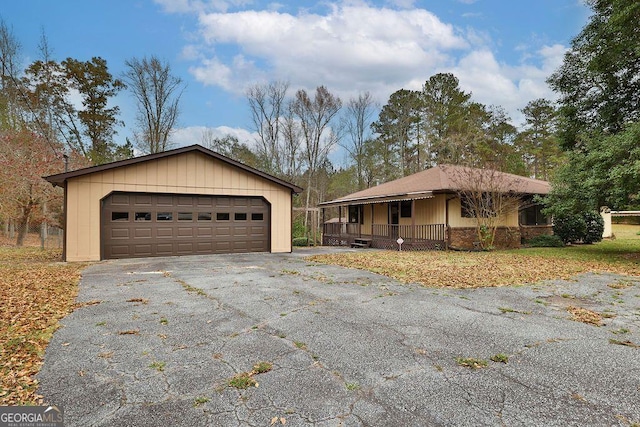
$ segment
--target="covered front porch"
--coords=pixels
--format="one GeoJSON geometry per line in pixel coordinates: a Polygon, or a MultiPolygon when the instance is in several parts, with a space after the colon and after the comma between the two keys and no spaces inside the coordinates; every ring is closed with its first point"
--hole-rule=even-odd
{"type": "Polygon", "coordinates": [[[447,250],[447,228],[445,224],[408,225],[390,224],[372,224],[368,226],[358,223],[342,222],[329,222],[323,224],[322,244],[326,246],[355,246],[363,243],[370,247],[375,248],[393,250],[447,250]],[[400,237],[402,240],[402,244],[397,243],[400,237]]]}

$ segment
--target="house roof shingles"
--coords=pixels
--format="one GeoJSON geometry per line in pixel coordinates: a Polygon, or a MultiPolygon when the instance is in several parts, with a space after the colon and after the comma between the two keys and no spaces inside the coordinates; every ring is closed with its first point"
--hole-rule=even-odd
{"type": "MultiPolygon", "coordinates": [[[[482,181],[487,182],[486,186],[498,186],[502,191],[523,194],[548,194],[550,190],[550,185],[547,181],[543,181],[487,169],[477,169],[465,167],[448,165],[441,165],[392,181],[351,194],[331,201],[320,203],[320,206],[335,206],[349,204],[377,203],[386,201],[407,200],[433,197],[433,193],[450,193],[483,186],[482,181]],[[472,181],[477,181],[469,185],[463,185],[472,181]]],[[[486,192],[494,189],[485,188],[486,192]]]]}

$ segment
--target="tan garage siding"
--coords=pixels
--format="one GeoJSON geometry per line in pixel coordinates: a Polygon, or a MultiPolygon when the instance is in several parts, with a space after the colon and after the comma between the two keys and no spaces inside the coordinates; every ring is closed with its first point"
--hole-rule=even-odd
{"type": "Polygon", "coordinates": [[[262,196],[271,204],[271,252],[291,252],[291,189],[278,184],[268,179],[198,151],[190,151],[175,155],[105,170],[70,178],[67,182],[66,260],[71,261],[92,261],[100,259],[100,228],[101,200],[113,191],[159,193],[243,196],[262,196]]]}

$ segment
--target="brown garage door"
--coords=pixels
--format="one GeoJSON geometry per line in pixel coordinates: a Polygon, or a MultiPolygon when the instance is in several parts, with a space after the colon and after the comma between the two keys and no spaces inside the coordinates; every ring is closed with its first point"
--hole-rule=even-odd
{"type": "Polygon", "coordinates": [[[102,259],[224,253],[257,252],[270,252],[270,206],[262,197],[240,197],[136,193],[113,193],[102,200],[101,235],[102,259]]]}

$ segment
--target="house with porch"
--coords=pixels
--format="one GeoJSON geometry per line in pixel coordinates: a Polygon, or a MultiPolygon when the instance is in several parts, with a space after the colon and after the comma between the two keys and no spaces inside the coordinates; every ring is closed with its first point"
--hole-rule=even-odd
{"type": "Polygon", "coordinates": [[[551,221],[542,214],[540,205],[535,202],[535,195],[547,195],[551,189],[548,182],[491,170],[448,165],[441,165],[333,200],[320,203],[324,218],[328,209],[340,220],[323,223],[323,245],[362,246],[387,249],[417,250],[444,249],[478,249],[478,215],[494,215],[496,228],[494,246],[498,248],[518,248],[524,241],[541,234],[552,234],[551,221]],[[493,212],[486,208],[503,196],[507,196],[514,201],[509,208],[493,212]],[[470,208],[472,194],[480,194],[480,199],[487,202],[482,210],[470,208]]]}

